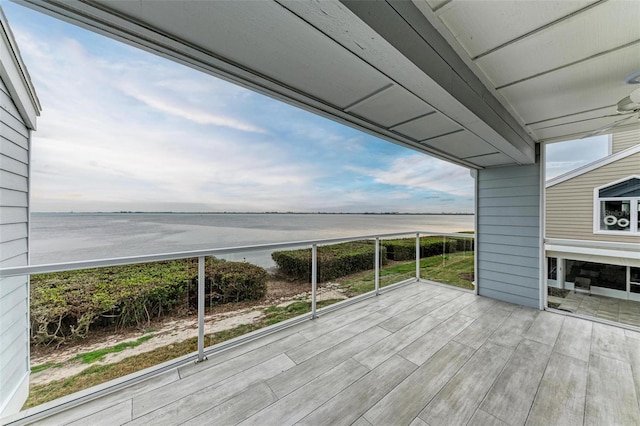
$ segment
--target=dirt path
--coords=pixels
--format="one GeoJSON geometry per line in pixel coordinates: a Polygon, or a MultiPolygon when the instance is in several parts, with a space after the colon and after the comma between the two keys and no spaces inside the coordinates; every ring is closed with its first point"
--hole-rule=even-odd
{"type": "MultiPolygon", "coordinates": [[[[62,365],[51,367],[30,376],[31,385],[43,384],[73,376],[92,366],[115,363],[125,358],[183,341],[197,336],[197,317],[192,315],[157,324],[153,331],[143,331],[133,330],[96,339],[85,344],[78,344],[68,347],[62,347],[56,350],[43,350],[35,352],[31,359],[31,366],[49,363],[62,365]],[[97,361],[87,364],[78,359],[74,359],[77,355],[102,349],[110,348],[120,343],[131,342],[148,335],[154,336],[135,347],[127,348],[120,352],[110,353],[97,361]]],[[[310,300],[310,292],[300,292],[301,285],[275,281],[270,283],[266,299],[243,308],[205,315],[205,334],[232,329],[243,324],[251,324],[261,319],[264,314],[264,309],[270,306],[286,306],[297,301],[310,300]]],[[[328,283],[318,289],[318,301],[330,299],[346,299],[345,295],[336,284],[328,283]]]]}

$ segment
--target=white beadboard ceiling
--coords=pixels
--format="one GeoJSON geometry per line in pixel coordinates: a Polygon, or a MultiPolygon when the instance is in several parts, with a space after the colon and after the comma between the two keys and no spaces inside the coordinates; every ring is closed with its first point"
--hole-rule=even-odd
{"type": "MultiPolygon", "coordinates": [[[[511,111],[536,141],[555,141],[582,137],[626,117],[617,113],[616,103],[640,86],[625,84],[624,78],[640,70],[640,0],[574,1],[460,1],[412,0],[415,4],[464,59],[509,111],[511,111]]],[[[613,131],[626,130],[640,127],[640,119],[634,118],[626,121],[613,131]]]]}
{"type": "MultiPolygon", "coordinates": [[[[534,163],[536,142],[578,138],[620,119],[614,104],[636,88],[623,82],[625,76],[640,70],[640,0],[583,1],[485,1],[481,0],[327,1],[265,0],[261,1],[121,0],[76,1],[72,0],[18,0],[34,8],[304,108],[416,150],[469,167],[477,168],[534,163]]],[[[638,120],[628,120],[622,130],[640,126],[638,120]]]]}

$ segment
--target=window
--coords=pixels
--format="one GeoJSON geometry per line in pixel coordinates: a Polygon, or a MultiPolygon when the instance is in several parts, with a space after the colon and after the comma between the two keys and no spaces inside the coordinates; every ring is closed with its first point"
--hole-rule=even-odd
{"type": "Polygon", "coordinates": [[[599,233],[608,233],[633,234],[640,233],[640,177],[635,176],[611,183],[603,187],[598,188],[594,191],[595,205],[594,232],[599,233]]]}

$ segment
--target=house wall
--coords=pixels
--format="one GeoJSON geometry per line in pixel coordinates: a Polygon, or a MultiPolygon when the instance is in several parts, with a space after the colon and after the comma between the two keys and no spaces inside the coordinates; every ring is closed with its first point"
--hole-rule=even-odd
{"type": "Polygon", "coordinates": [[[540,306],[540,169],[538,164],[532,165],[487,169],[479,170],[477,177],[477,231],[476,235],[478,261],[476,270],[479,295],[536,308],[540,306]]]}
{"type": "Polygon", "coordinates": [[[629,131],[612,134],[612,154],[622,151],[638,144],[640,144],[640,129],[629,131]]]}
{"type": "MultiPolygon", "coordinates": [[[[30,136],[36,125],[36,119],[41,110],[39,102],[30,78],[4,14],[0,6],[0,268],[29,265],[29,234],[30,136]]],[[[19,411],[27,398],[29,385],[30,361],[29,343],[30,337],[29,308],[29,280],[27,276],[0,278],[0,416],[8,415],[19,411]]]]}
{"type": "Polygon", "coordinates": [[[593,230],[594,212],[594,188],[633,175],[640,175],[640,152],[559,183],[546,189],[546,237],[585,240],[619,242],[640,243],[640,236],[610,235],[594,234],[593,230]]]}
{"type": "MultiPolygon", "coordinates": [[[[28,264],[28,228],[29,154],[30,132],[15,105],[4,82],[0,81],[0,267],[23,266],[28,264]]],[[[28,392],[29,358],[29,318],[28,314],[29,286],[28,276],[0,278],[0,367],[0,413],[5,414],[19,410],[28,392]]]]}

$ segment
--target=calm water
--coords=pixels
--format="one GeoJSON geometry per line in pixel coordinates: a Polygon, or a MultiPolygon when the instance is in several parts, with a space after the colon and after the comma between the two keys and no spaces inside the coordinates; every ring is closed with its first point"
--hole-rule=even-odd
{"type": "MultiPolygon", "coordinates": [[[[473,230],[473,215],[354,215],[282,214],[56,214],[33,213],[31,228],[31,264],[40,264],[203,249],[292,241],[418,230],[448,232],[473,230]]],[[[266,267],[272,266],[269,253],[260,252],[228,256],[229,260],[247,260],[266,267]]]]}

